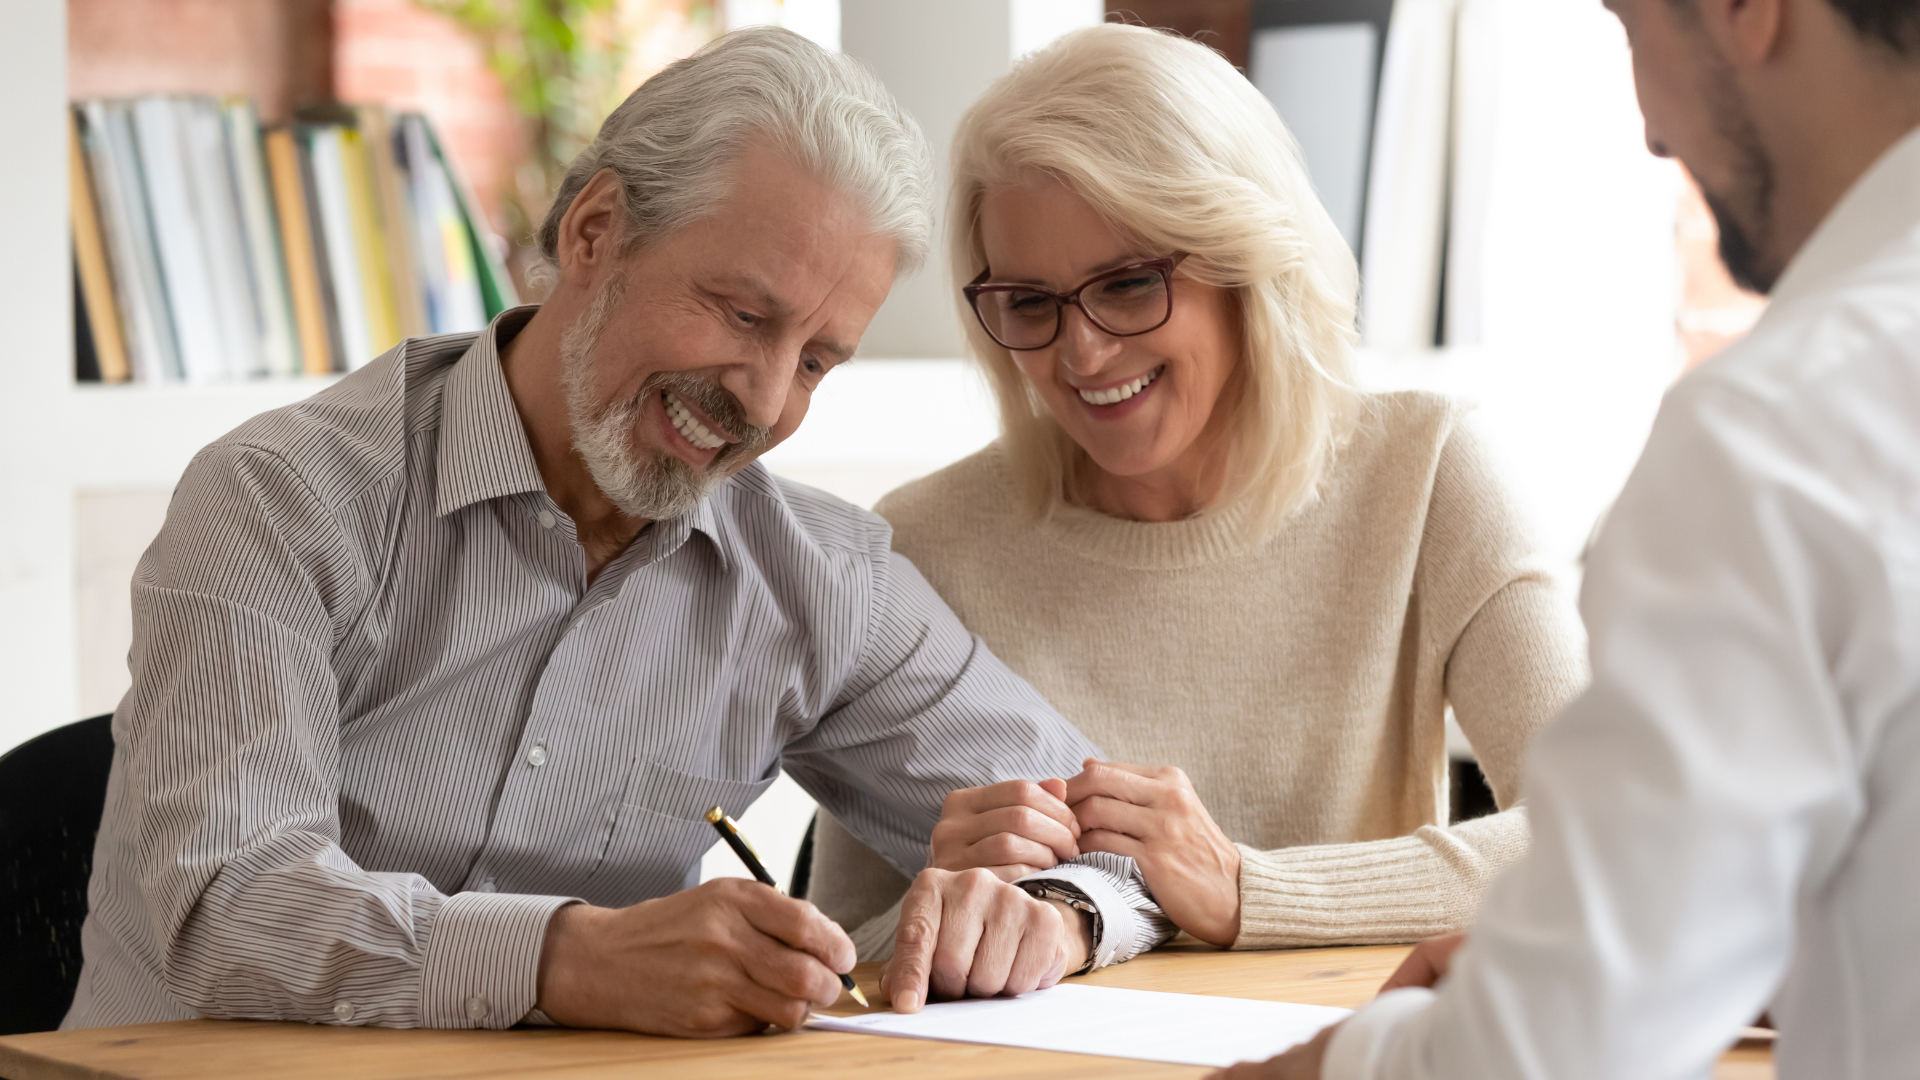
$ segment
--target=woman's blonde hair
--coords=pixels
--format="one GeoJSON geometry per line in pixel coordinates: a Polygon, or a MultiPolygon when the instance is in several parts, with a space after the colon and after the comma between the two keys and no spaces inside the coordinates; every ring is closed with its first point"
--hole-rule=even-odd
{"type": "MultiPolygon", "coordinates": [[[[1021,61],[966,112],[956,132],[951,159],[950,249],[955,290],[987,269],[978,214],[986,191],[1047,173],[1059,178],[1151,256],[1188,252],[1181,272],[1236,292],[1242,323],[1238,400],[1220,402],[1233,409],[1225,483],[1214,509],[1245,503],[1247,528],[1263,537],[1309,499],[1351,425],[1356,398],[1350,384],[1358,274],[1353,256],[1312,189],[1296,143],[1260,92],[1216,52],[1171,33],[1112,23],[1075,31],[1021,61]]],[[[1030,511],[1042,517],[1069,497],[1086,457],[1051,415],[1010,354],[987,336],[962,297],[961,322],[998,398],[1006,447],[1030,511]]]]}

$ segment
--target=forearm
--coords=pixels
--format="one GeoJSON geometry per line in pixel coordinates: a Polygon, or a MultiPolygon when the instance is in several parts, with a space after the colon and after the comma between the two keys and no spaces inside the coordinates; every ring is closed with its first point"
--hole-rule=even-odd
{"type": "Polygon", "coordinates": [[[1234,948],[1275,948],[1313,945],[1406,942],[1463,929],[1471,920],[1494,875],[1526,853],[1529,832],[1524,809],[1514,809],[1449,828],[1425,827],[1408,836],[1381,841],[1260,851],[1241,844],[1241,922],[1234,948]]]}

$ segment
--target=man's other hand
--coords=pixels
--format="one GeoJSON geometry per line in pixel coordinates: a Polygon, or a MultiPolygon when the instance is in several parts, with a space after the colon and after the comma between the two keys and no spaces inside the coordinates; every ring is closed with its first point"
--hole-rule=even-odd
{"type": "Polygon", "coordinates": [[[1326,1049],[1338,1024],[1323,1029],[1312,1039],[1296,1046],[1264,1062],[1243,1062],[1208,1075],[1207,1080],[1320,1080],[1326,1049]]]}
{"type": "Polygon", "coordinates": [[[1466,940],[1466,935],[1457,933],[1430,938],[1418,944],[1382,986],[1380,993],[1407,987],[1431,988],[1448,973],[1452,957],[1466,940]]]}
{"type": "Polygon", "coordinates": [[[538,975],[538,1007],[557,1023],[573,1027],[621,1029],[671,1036],[714,1037],[752,1033],[771,1023],[795,1029],[815,1006],[830,1006],[843,992],[837,974],[852,970],[856,949],[843,930],[805,901],[792,899],[756,881],[724,877],[666,897],[615,910],[578,904],[560,908],[548,925],[538,975]]]}
{"type": "Polygon", "coordinates": [[[951,792],[944,802],[941,819],[932,832],[928,866],[953,872],[986,867],[1007,882],[1079,856],[1080,825],[1065,803],[1066,783],[1058,778],[1038,781],[1017,780],[951,792]]]}
{"type": "Polygon", "coordinates": [[[1080,968],[1092,947],[1090,919],[1063,903],[1037,899],[982,868],[955,873],[932,867],[920,873],[903,899],[894,952],[883,971],[881,984],[897,1013],[916,1013],[931,997],[952,998],[1019,994],[1053,985],[1068,971],[1080,968]]]}

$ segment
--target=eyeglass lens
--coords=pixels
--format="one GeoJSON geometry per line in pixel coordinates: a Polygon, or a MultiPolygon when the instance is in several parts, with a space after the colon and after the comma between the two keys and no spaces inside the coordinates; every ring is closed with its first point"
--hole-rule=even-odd
{"type": "MultiPolygon", "coordinates": [[[[1135,268],[1123,274],[1089,282],[1077,293],[1081,307],[1098,328],[1121,337],[1146,332],[1164,323],[1170,314],[1170,295],[1165,276],[1155,268],[1135,268]]],[[[1040,348],[1050,343],[1057,334],[1064,303],[1049,293],[1018,289],[981,292],[974,301],[986,330],[1001,344],[1009,349],[1040,348]]]]}

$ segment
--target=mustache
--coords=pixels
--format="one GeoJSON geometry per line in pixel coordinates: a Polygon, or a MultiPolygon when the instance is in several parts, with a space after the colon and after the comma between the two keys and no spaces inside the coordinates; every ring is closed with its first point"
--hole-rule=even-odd
{"type": "Polygon", "coordinates": [[[771,429],[751,424],[746,417],[745,410],[736,397],[713,380],[690,372],[656,372],[644,381],[635,404],[640,406],[648,396],[668,392],[703,413],[738,441],[723,447],[711,466],[717,470],[743,458],[750,458],[758,454],[770,440],[771,429]]]}

